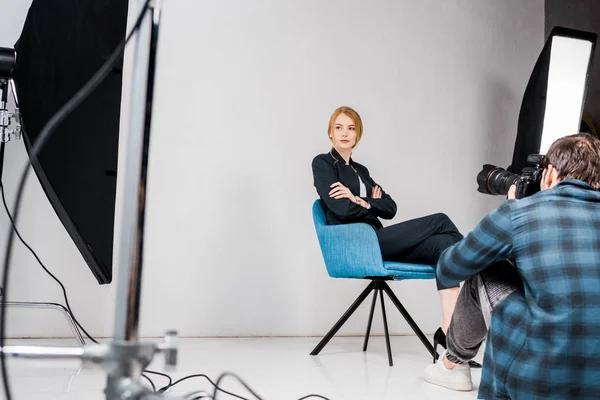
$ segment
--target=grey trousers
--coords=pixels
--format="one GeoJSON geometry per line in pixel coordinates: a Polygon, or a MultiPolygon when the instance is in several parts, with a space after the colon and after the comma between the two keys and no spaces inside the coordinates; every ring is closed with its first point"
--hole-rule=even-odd
{"type": "Polygon", "coordinates": [[[523,290],[522,281],[512,261],[506,260],[501,262],[491,265],[477,275],[466,280],[461,289],[448,331],[447,338],[447,350],[446,357],[449,361],[460,364],[465,363],[474,358],[487,334],[489,329],[493,308],[516,290],[523,290]]]}

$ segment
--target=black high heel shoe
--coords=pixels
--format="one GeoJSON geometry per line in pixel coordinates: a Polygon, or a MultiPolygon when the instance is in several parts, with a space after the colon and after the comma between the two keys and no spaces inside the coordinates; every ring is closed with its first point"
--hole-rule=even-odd
{"type": "MultiPolygon", "coordinates": [[[[434,352],[433,362],[435,363],[437,358],[437,344],[441,345],[444,349],[447,349],[446,336],[440,327],[436,332],[435,332],[433,340],[434,352]]],[[[483,366],[482,365],[472,360],[468,363],[471,368],[480,368],[483,366]]]]}

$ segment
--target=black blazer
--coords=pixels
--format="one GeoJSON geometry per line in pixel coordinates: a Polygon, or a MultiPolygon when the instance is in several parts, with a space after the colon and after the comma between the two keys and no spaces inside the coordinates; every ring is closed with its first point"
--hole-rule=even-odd
{"type": "Polygon", "coordinates": [[[312,164],[314,183],[321,200],[321,204],[324,209],[327,223],[331,225],[338,224],[362,222],[370,224],[376,229],[381,229],[382,225],[378,218],[391,219],[395,216],[397,209],[396,204],[392,198],[382,190],[382,198],[378,199],[371,198],[372,190],[377,184],[371,177],[367,168],[351,159],[348,166],[345,161],[333,147],[330,153],[320,154],[313,159],[312,164]],[[367,209],[346,198],[336,200],[330,197],[331,185],[336,182],[341,182],[344,186],[348,187],[353,194],[360,195],[360,186],[357,173],[366,186],[367,196],[362,198],[371,204],[371,208],[367,209]]]}

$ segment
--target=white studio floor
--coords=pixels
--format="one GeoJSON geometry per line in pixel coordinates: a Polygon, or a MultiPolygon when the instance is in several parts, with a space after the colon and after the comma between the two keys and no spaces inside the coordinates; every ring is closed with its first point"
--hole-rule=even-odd
{"type": "MultiPolygon", "coordinates": [[[[362,352],[362,337],[348,337],[334,338],[318,357],[308,355],[320,338],[229,338],[181,339],[178,369],[169,374],[175,379],[191,374],[204,373],[215,381],[222,372],[235,372],[250,385],[263,400],[296,400],[313,393],[335,400],[366,399],[370,400],[405,399],[476,399],[481,373],[481,369],[473,370],[474,391],[465,393],[455,392],[428,384],[422,378],[423,370],[432,360],[416,336],[395,336],[391,339],[394,363],[394,367],[388,367],[385,339],[381,337],[371,337],[367,353],[362,352]]],[[[9,371],[14,400],[104,400],[105,373],[98,370],[82,370],[77,362],[67,361],[35,361],[18,359],[9,361],[9,371]]],[[[197,390],[205,390],[212,393],[213,387],[204,378],[194,378],[183,382],[168,392],[181,395],[197,390]]],[[[52,345],[65,346],[74,345],[74,340],[55,339],[51,340],[10,340],[8,344],[52,345]]],[[[222,388],[250,399],[254,397],[231,378],[227,378],[222,381],[222,388]]],[[[149,368],[158,371],[164,371],[162,358],[158,355],[149,368]]],[[[166,382],[165,378],[150,375],[159,388],[166,382]]],[[[233,399],[233,397],[220,393],[216,399],[233,399]]],[[[483,349],[476,360],[481,362],[483,349]]]]}

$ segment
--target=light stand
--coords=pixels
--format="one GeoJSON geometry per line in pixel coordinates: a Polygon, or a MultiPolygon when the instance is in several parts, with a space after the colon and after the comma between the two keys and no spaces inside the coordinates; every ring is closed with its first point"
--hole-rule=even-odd
{"type": "MultiPolygon", "coordinates": [[[[138,338],[138,329],[143,260],[143,239],[145,216],[145,201],[152,108],[160,16],[160,0],[153,0],[149,5],[152,13],[146,15],[135,38],[128,139],[125,155],[124,176],[118,264],[117,296],[114,337],[112,343],[86,346],[82,348],[69,348],[22,346],[6,346],[0,350],[7,356],[22,358],[49,359],[79,359],[86,365],[98,365],[107,371],[106,400],[141,400],[164,399],[164,395],[152,392],[141,384],[141,373],[150,363],[155,354],[164,353],[167,367],[175,367],[177,360],[177,332],[168,332],[161,344],[139,343],[138,338]],[[147,20],[151,15],[151,25],[147,20]]],[[[138,0],[138,12],[142,14],[147,0],[138,0]]]]}

